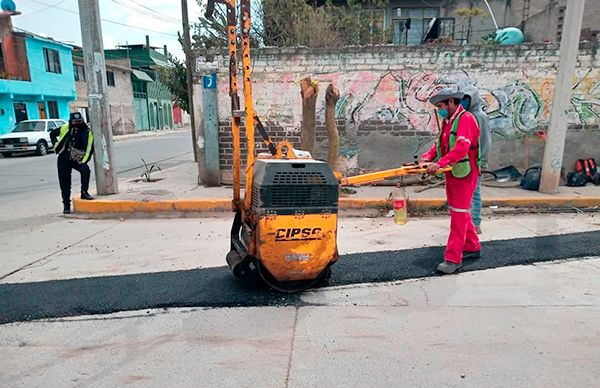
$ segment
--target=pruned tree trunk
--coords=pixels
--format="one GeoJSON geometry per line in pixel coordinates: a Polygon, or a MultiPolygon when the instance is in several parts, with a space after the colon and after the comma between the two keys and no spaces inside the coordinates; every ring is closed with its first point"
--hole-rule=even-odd
{"type": "Polygon", "coordinates": [[[335,110],[337,102],[340,97],[340,92],[332,83],[327,87],[325,99],[326,103],[325,116],[325,122],[328,138],[328,156],[327,160],[332,170],[335,170],[337,166],[337,162],[339,154],[339,134],[335,119],[335,110]]]}
{"type": "Polygon", "coordinates": [[[308,151],[314,156],[315,148],[316,116],[316,102],[319,90],[318,83],[309,77],[305,77],[300,83],[302,100],[302,116],[301,139],[301,150],[308,151]]]}

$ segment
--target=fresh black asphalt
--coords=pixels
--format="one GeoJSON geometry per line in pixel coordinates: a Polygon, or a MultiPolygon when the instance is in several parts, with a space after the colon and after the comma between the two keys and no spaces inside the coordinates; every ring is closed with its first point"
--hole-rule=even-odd
{"type": "MultiPolygon", "coordinates": [[[[256,278],[244,281],[234,279],[227,267],[213,268],[178,271],[25,283],[5,284],[0,285],[0,323],[93,314],[106,314],[120,311],[175,307],[225,307],[250,306],[302,305],[299,294],[288,295],[269,290],[256,278]]],[[[464,263],[463,271],[472,271],[498,267],[596,255],[600,254],[600,231],[573,234],[486,242],[482,245],[483,255],[481,259],[464,263]]],[[[330,285],[343,285],[378,282],[384,282],[431,276],[435,276],[434,268],[442,257],[444,246],[406,250],[350,254],[342,256],[334,266],[330,285]]]]}

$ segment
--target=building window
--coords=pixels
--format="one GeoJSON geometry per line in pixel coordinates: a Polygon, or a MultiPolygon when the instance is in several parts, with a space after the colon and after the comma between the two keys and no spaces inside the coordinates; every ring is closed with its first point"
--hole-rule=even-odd
{"type": "Polygon", "coordinates": [[[56,73],[61,74],[61,69],[59,52],[56,50],[44,48],[44,57],[46,69],[47,72],[56,73]]]}
{"type": "Polygon", "coordinates": [[[75,64],[73,65],[74,71],[74,77],[76,82],[85,82],[86,80],[85,73],[85,69],[83,65],[75,64]]]}
{"type": "Polygon", "coordinates": [[[115,82],[114,73],[113,71],[107,71],[107,82],[108,86],[115,86],[115,82]]]}
{"type": "Polygon", "coordinates": [[[422,8],[395,8],[393,12],[394,44],[399,45],[420,45],[428,30],[429,24],[433,18],[438,18],[440,12],[439,8],[427,7],[422,8]]]}
{"type": "Polygon", "coordinates": [[[56,101],[47,101],[48,106],[48,110],[49,118],[51,119],[55,119],[59,118],[58,106],[56,101]]]}
{"type": "MultiPolygon", "coordinates": [[[[5,72],[4,58],[2,44],[0,41],[0,73],[6,73],[5,72]]],[[[0,78],[5,78],[1,76],[3,75],[1,74],[0,74],[0,78]]]]}

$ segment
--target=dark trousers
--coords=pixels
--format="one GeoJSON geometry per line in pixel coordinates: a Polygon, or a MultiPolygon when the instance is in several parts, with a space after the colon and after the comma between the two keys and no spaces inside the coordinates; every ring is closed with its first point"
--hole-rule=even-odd
{"type": "Polygon", "coordinates": [[[89,187],[90,175],[91,174],[89,166],[86,164],[80,164],[70,159],[69,153],[65,151],[59,154],[57,162],[58,175],[63,204],[70,204],[71,184],[71,170],[74,169],[80,172],[81,178],[81,192],[87,192],[89,187]]]}

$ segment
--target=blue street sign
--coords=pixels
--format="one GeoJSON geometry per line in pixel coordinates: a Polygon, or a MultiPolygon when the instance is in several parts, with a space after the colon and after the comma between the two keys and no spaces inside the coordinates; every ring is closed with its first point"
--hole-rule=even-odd
{"type": "Polygon", "coordinates": [[[216,73],[211,73],[213,74],[203,76],[203,85],[205,89],[216,89],[217,81],[216,73]]]}

